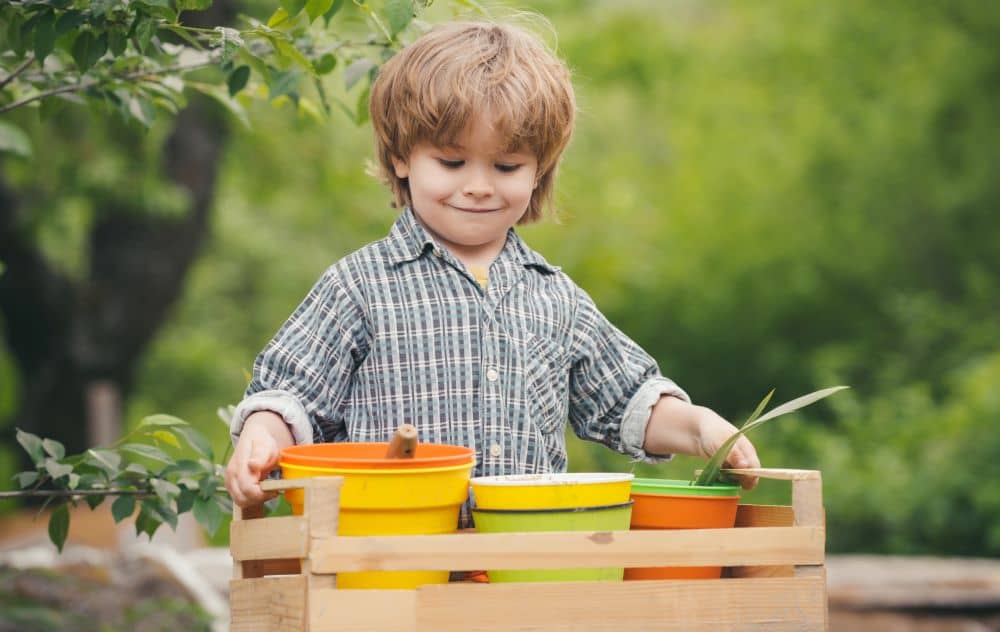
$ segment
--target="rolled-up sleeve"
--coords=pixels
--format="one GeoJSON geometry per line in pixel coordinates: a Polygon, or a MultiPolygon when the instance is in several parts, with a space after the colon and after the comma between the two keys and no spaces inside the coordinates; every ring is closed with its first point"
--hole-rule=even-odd
{"type": "Polygon", "coordinates": [[[288,425],[296,444],[341,440],[345,433],[339,410],[350,388],[351,377],[367,352],[368,329],[360,303],[344,285],[339,275],[337,266],[331,266],[314,286],[303,301],[256,358],[252,378],[242,402],[237,406],[230,428],[233,441],[237,440],[247,417],[254,412],[266,410],[279,414],[288,425]]]}
{"type": "Polygon", "coordinates": [[[569,402],[569,421],[575,432],[581,438],[601,443],[618,452],[644,462],[658,462],[668,460],[672,456],[647,454],[643,448],[645,434],[652,408],[662,396],[667,395],[690,401],[686,393],[671,380],[662,376],[654,359],[626,335],[609,322],[583,290],[577,288],[578,293],[571,348],[571,362],[569,402]]]}

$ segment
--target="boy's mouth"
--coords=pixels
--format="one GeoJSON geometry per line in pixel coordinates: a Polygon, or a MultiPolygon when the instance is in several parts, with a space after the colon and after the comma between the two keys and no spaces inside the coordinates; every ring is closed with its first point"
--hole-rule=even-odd
{"type": "Polygon", "coordinates": [[[468,207],[452,206],[454,209],[465,212],[474,213],[483,213],[494,212],[500,210],[496,208],[488,208],[468,207]]]}

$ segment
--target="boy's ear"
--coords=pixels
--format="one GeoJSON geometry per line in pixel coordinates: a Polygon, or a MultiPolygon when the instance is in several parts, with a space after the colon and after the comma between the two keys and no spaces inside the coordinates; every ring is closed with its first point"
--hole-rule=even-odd
{"type": "Polygon", "coordinates": [[[409,168],[407,162],[397,157],[393,157],[392,160],[393,165],[395,174],[398,178],[403,179],[408,177],[409,173],[409,168]]]}

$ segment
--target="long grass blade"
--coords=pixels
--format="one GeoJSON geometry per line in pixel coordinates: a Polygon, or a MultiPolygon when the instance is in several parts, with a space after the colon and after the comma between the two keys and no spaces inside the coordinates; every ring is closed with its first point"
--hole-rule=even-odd
{"type": "Polygon", "coordinates": [[[739,438],[760,425],[768,421],[803,408],[842,390],[850,388],[846,386],[837,386],[813,392],[781,404],[763,416],[757,417],[766,405],[774,391],[768,394],[743,426],[726,441],[711,457],[694,483],[699,486],[710,485],[720,480],[720,472],[727,456],[739,438]]]}

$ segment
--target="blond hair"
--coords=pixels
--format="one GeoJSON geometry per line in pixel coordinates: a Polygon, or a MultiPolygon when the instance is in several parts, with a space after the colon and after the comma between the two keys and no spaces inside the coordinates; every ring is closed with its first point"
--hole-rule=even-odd
{"type": "Polygon", "coordinates": [[[453,145],[479,113],[490,112],[494,129],[508,141],[508,150],[529,149],[538,160],[537,184],[521,224],[536,221],[551,198],[558,161],[571,136],[575,114],[575,99],[568,69],[537,37],[515,26],[493,22],[456,22],[437,26],[386,62],[373,83],[369,105],[374,131],[379,174],[392,190],[396,206],[411,204],[407,181],[395,175],[393,160],[406,161],[416,145],[425,142],[438,146],[453,145]]]}

